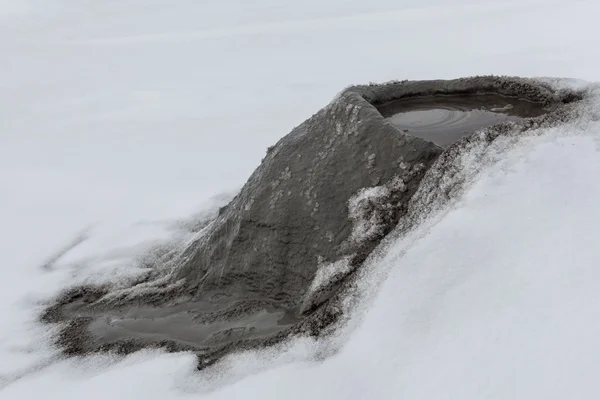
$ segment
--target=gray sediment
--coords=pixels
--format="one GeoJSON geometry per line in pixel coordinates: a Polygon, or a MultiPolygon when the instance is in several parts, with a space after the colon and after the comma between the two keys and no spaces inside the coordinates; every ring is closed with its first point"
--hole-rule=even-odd
{"type": "Polygon", "coordinates": [[[517,121],[523,118],[531,118],[543,115],[546,111],[541,103],[529,101],[515,97],[493,94],[476,94],[472,95],[442,95],[416,96],[397,100],[382,104],[377,107],[380,113],[385,117],[397,128],[407,134],[427,140],[446,148],[462,137],[480,129],[505,122],[517,121]]]}
{"type": "Polygon", "coordinates": [[[524,131],[567,121],[575,115],[571,104],[583,98],[585,93],[554,89],[548,84],[527,78],[475,77],[452,80],[408,81],[350,87],[273,146],[236,197],[204,228],[182,253],[168,256],[168,268],[162,266],[133,287],[118,290],[109,286],[72,288],[53,301],[42,315],[43,322],[60,324],[56,342],[68,355],[110,351],[125,354],[147,347],[159,347],[171,351],[195,351],[199,358],[199,368],[204,368],[230,352],[275,344],[294,335],[322,336],[333,330],[343,314],[342,301],[354,283],[356,273],[391,230],[416,223],[433,199],[441,199],[457,187],[447,188],[448,174],[458,175],[454,161],[460,152],[476,141],[492,141],[500,135],[517,135],[524,131]]]}

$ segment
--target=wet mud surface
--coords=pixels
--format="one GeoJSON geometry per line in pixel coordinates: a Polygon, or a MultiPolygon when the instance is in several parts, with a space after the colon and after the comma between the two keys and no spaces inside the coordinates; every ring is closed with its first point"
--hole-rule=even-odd
{"type": "Polygon", "coordinates": [[[274,345],[296,335],[320,337],[333,333],[353,302],[348,300],[360,269],[388,234],[416,224],[434,201],[446,199],[455,188],[446,186],[461,172],[457,169],[459,155],[474,141],[490,142],[500,135],[516,135],[532,129],[568,121],[574,113],[568,105],[581,99],[584,94],[557,90],[544,83],[524,78],[476,77],[445,81],[407,81],[351,87],[271,147],[238,195],[195,235],[182,251],[167,253],[148,277],[126,288],[82,286],[70,289],[51,302],[40,318],[45,323],[59,325],[56,343],[68,355],[82,355],[99,352],[126,354],[145,348],[161,348],[171,351],[194,351],[198,357],[198,369],[206,368],[232,352],[274,345]]]}
{"type": "Polygon", "coordinates": [[[513,121],[540,116],[546,113],[542,104],[518,98],[493,94],[478,94],[476,95],[458,95],[417,96],[390,102],[377,107],[381,114],[386,118],[396,127],[406,133],[435,143],[445,148],[452,144],[462,137],[480,129],[504,122],[513,121]]]}
{"type": "Polygon", "coordinates": [[[227,310],[235,310],[235,303],[224,301],[216,303],[208,301],[186,301],[179,304],[160,306],[162,307],[143,306],[114,310],[96,310],[88,308],[81,300],[70,303],[64,310],[65,314],[78,317],[89,318],[90,322],[87,327],[88,339],[92,347],[100,347],[121,341],[135,340],[141,343],[149,344],[159,342],[170,341],[180,346],[201,349],[221,346],[235,340],[244,339],[258,339],[271,336],[293,325],[297,321],[290,313],[267,303],[257,304],[252,309],[242,313],[231,313],[227,316],[227,310]]]}

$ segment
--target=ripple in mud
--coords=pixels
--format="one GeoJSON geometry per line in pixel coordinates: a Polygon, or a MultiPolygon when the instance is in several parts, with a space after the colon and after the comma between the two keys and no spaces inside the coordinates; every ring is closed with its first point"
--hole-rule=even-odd
{"type": "Polygon", "coordinates": [[[408,134],[433,142],[442,147],[447,147],[462,137],[479,129],[491,126],[499,123],[540,116],[546,113],[542,104],[518,98],[493,94],[452,96],[448,95],[426,96],[419,96],[401,99],[384,104],[377,107],[381,114],[386,118],[396,127],[408,134]]]}

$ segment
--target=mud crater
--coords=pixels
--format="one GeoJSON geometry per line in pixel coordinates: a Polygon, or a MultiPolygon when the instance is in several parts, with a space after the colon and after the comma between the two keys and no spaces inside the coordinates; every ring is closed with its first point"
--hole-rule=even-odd
{"type": "Polygon", "coordinates": [[[495,94],[476,94],[472,95],[444,95],[416,96],[388,102],[377,106],[378,111],[392,124],[403,132],[433,142],[442,147],[446,148],[462,137],[483,128],[504,122],[514,121],[541,116],[548,112],[544,104],[520,98],[495,94]]]}

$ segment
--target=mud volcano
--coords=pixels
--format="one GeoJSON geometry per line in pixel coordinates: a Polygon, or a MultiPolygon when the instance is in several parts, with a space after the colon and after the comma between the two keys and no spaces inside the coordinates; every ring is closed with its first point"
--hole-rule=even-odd
{"type": "Polygon", "coordinates": [[[264,159],[237,196],[209,223],[183,251],[165,253],[148,276],[131,287],[76,287],[64,293],[50,304],[42,316],[43,322],[60,324],[56,343],[70,356],[102,351],[113,351],[124,354],[146,347],[161,347],[171,351],[190,350],[199,355],[199,368],[207,366],[229,352],[277,343],[293,335],[325,335],[334,330],[344,310],[340,302],[354,282],[356,273],[383,238],[400,223],[416,216],[417,205],[436,196],[424,195],[424,184],[437,190],[436,197],[445,195],[435,181],[464,142],[475,136],[490,141],[497,136],[564,121],[570,114],[568,103],[581,99],[583,94],[555,90],[548,84],[521,78],[475,77],[445,81],[408,81],[350,87],[268,150],[264,159]]]}

